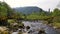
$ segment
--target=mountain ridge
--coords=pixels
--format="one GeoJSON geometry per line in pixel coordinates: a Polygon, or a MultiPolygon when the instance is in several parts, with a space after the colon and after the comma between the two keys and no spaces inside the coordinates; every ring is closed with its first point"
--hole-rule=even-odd
{"type": "Polygon", "coordinates": [[[26,7],[19,7],[13,8],[14,10],[20,12],[24,14],[31,14],[33,12],[37,13],[40,12],[44,11],[44,10],[38,7],[34,6],[30,6],[26,7]]]}

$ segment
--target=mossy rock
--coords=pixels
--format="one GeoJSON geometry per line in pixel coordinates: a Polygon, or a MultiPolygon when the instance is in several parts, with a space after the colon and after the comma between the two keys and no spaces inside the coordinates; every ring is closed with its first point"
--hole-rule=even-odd
{"type": "Polygon", "coordinates": [[[22,34],[22,32],[17,33],[20,34],[22,34]]]}

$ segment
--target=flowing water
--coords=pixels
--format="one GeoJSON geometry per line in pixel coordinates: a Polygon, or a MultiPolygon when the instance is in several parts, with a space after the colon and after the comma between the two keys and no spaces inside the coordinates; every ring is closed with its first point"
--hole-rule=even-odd
{"type": "Polygon", "coordinates": [[[30,26],[30,30],[29,28],[28,33],[29,31],[31,32],[27,34],[38,34],[38,31],[41,29],[45,29],[43,30],[47,33],[45,34],[60,34],[60,33],[57,32],[54,28],[42,23],[44,21],[37,21],[39,22],[35,21],[23,21],[24,25],[26,26],[30,26]]]}

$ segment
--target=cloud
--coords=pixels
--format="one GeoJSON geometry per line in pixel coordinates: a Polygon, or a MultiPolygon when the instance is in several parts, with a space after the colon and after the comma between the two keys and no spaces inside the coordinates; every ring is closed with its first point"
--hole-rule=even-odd
{"type": "MultiPolygon", "coordinates": [[[[55,8],[60,0],[6,0],[4,1],[12,7],[12,8],[15,7],[19,7],[32,6],[37,6],[45,10],[49,10],[47,9],[51,8],[51,10],[55,8]]],[[[3,0],[1,0],[1,1],[2,1],[3,0]]]]}
{"type": "Polygon", "coordinates": [[[57,6],[59,9],[60,7],[60,1],[57,6]]]}

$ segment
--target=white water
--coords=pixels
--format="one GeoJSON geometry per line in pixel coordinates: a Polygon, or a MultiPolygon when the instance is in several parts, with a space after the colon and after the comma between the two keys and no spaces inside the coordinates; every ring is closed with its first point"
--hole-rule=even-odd
{"type": "MultiPolygon", "coordinates": [[[[33,31],[28,34],[38,34],[38,31],[43,28],[45,30],[46,34],[60,34],[60,33],[56,32],[56,30],[54,28],[50,27],[49,26],[44,24],[40,21],[41,22],[33,22],[27,21],[23,21],[24,25],[26,26],[30,26],[30,29],[27,31],[31,31],[29,30],[33,31]]],[[[11,33],[13,34],[17,34],[17,32],[13,32],[15,33],[11,33]]]]}
{"type": "Polygon", "coordinates": [[[14,32],[11,34],[18,34],[18,32],[14,32]]]}

